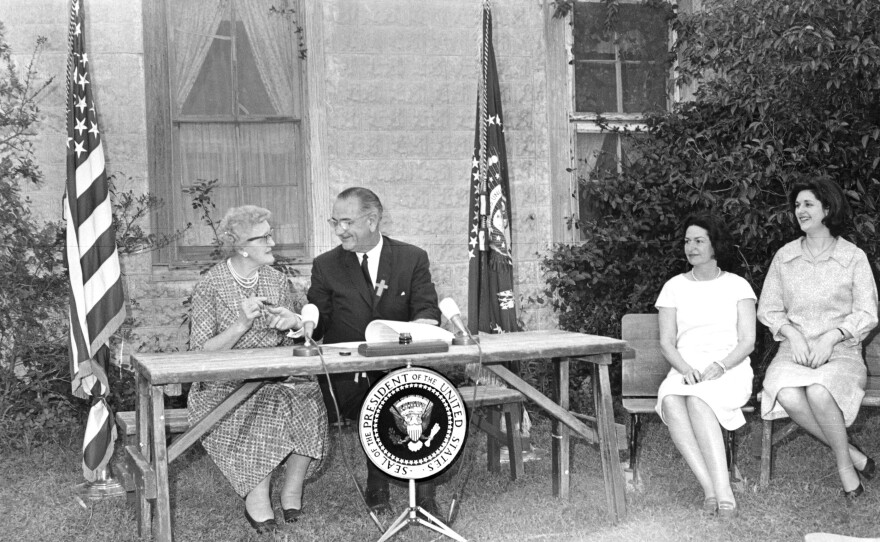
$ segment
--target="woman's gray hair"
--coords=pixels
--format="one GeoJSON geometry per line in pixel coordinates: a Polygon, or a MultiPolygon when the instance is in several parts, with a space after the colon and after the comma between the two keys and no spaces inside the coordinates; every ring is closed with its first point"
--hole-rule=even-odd
{"type": "Polygon", "coordinates": [[[270,220],[272,213],[267,209],[253,205],[245,205],[231,208],[225,214],[218,227],[218,236],[224,249],[228,252],[239,246],[249,235],[252,231],[254,227],[264,221],[270,220]]]}

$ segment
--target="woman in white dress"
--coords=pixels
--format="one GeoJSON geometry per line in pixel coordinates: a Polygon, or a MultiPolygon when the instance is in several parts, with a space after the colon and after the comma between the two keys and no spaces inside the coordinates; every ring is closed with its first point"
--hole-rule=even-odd
{"type": "Polygon", "coordinates": [[[659,312],[660,346],[671,367],[658,392],[657,412],[669,428],[672,440],[695,475],[704,492],[703,511],[730,519],[737,514],[736,502],[730,483],[721,427],[733,431],[746,423],[741,410],[751,395],[753,374],[748,355],[753,351],[755,339],[755,295],[747,280],[719,267],[719,260],[727,267],[730,242],[716,221],[709,215],[690,216],[685,222],[684,252],[692,269],[670,279],[663,287],[655,305],[659,312]]]}
{"type": "Polygon", "coordinates": [[[869,262],[863,251],[840,236],[849,220],[849,207],[842,189],[831,179],[820,177],[795,185],[789,196],[792,212],[804,235],[780,248],[772,262],[763,286],[758,315],[780,343],[778,352],[767,370],[763,384],[762,417],[770,420],[788,416],[800,426],[832,449],[844,494],[847,499],[855,499],[864,492],[858,475],[871,480],[876,470],[875,461],[849,443],[846,428],[852,424],[860,408],[867,377],[861,342],[878,323],[878,294],[869,262]]]}

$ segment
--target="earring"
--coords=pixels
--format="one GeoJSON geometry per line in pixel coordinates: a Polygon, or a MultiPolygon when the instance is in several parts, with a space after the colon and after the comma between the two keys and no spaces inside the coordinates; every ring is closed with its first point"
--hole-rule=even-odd
{"type": "Polygon", "coordinates": [[[240,254],[243,258],[247,258],[248,257],[248,253],[244,251],[243,250],[240,254]]]}

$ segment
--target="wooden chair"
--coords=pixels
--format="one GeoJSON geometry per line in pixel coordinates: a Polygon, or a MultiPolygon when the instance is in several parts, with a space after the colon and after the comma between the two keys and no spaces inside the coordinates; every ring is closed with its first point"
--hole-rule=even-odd
{"type": "MultiPolygon", "coordinates": [[[[877,338],[880,333],[880,328],[875,328],[863,342],[863,353],[867,369],[868,377],[865,396],[862,401],[862,407],[880,407],[880,342],[877,338]]],[[[790,421],[779,431],[774,432],[774,420],[763,420],[760,484],[763,487],[768,487],[772,473],[774,448],[788,436],[800,428],[797,424],[790,421]]]]}
{"type": "Polygon", "coordinates": [[[510,479],[515,480],[524,473],[522,457],[522,442],[516,430],[521,424],[521,410],[524,397],[520,392],[510,389],[491,386],[476,386],[476,395],[473,387],[458,387],[462,398],[471,411],[470,423],[487,434],[487,467],[490,472],[500,472],[500,454],[502,443],[507,445],[510,468],[510,479]],[[481,418],[473,413],[474,408],[485,408],[487,416],[481,418]],[[505,419],[505,432],[500,431],[500,421],[502,414],[505,419]]]}
{"type": "MultiPolygon", "coordinates": [[[[628,436],[630,459],[630,467],[633,477],[633,484],[638,484],[638,459],[639,435],[643,414],[655,414],[658,388],[668,373],[670,366],[663,355],[660,346],[658,314],[626,314],[622,319],[622,339],[627,342],[629,349],[623,354],[622,365],[622,406],[630,417],[628,436]]],[[[728,464],[731,474],[731,480],[736,481],[737,476],[735,431],[727,431],[722,428],[728,464]]],[[[751,412],[755,409],[748,405],[742,408],[743,412],[751,412]]]]}

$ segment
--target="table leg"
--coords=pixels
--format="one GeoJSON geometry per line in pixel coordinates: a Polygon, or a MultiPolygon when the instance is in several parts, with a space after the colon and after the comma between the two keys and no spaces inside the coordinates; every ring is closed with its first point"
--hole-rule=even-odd
{"type": "MultiPolygon", "coordinates": [[[[137,447],[146,462],[150,462],[151,456],[150,446],[151,420],[150,386],[140,373],[135,372],[137,400],[136,407],[136,429],[137,447]]],[[[152,537],[152,522],[151,505],[143,490],[144,483],[136,483],[136,498],[138,533],[140,537],[148,539],[152,537]]]]}
{"type": "MultiPolygon", "coordinates": [[[[551,443],[552,469],[552,491],[554,496],[567,499],[570,495],[570,428],[554,416],[552,427],[551,443]]],[[[553,358],[554,369],[553,373],[554,379],[555,399],[559,406],[567,412],[570,406],[569,397],[569,358],[553,358]]]]}
{"type": "Polygon", "coordinates": [[[626,518],[625,483],[617,449],[617,436],[614,421],[611,390],[608,372],[608,363],[610,363],[610,354],[603,354],[602,357],[606,358],[606,363],[592,365],[592,384],[599,440],[600,455],[602,460],[607,504],[610,519],[614,524],[626,518]]]}
{"type": "Polygon", "coordinates": [[[150,389],[152,402],[153,450],[154,457],[153,462],[157,480],[157,490],[156,509],[157,529],[156,540],[163,542],[172,542],[172,537],[170,511],[170,505],[165,427],[164,393],[161,386],[155,386],[150,389]]]}

